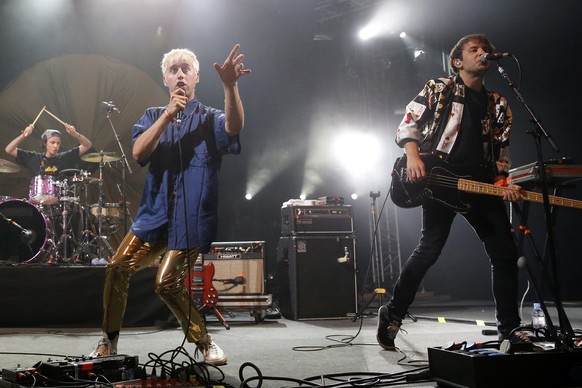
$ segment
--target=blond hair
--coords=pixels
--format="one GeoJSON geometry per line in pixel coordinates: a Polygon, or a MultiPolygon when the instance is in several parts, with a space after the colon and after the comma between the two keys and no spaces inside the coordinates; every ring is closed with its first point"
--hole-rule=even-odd
{"type": "Polygon", "coordinates": [[[190,65],[196,74],[199,72],[199,63],[195,54],[191,50],[187,49],[182,49],[174,49],[164,54],[161,64],[162,75],[165,75],[172,64],[178,62],[191,64],[190,65]]]}

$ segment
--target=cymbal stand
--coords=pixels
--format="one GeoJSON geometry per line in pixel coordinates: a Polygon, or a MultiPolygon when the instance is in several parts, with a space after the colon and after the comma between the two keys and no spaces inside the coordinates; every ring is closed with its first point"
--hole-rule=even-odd
{"type": "Polygon", "coordinates": [[[111,246],[107,240],[106,236],[103,235],[103,217],[102,213],[103,207],[103,170],[104,162],[102,156],[99,166],[99,185],[98,208],[98,216],[97,214],[98,224],[97,235],[95,239],[97,246],[97,254],[99,259],[103,259],[103,249],[105,248],[107,252],[108,257],[112,256],[114,252],[111,246]]]}
{"type": "Polygon", "coordinates": [[[85,196],[85,206],[81,206],[81,224],[83,229],[81,235],[81,241],[72,257],[78,257],[80,261],[86,263],[90,263],[92,259],[96,257],[89,248],[91,244],[89,243],[95,238],[89,227],[90,215],[89,211],[88,194],[88,188],[89,182],[85,180],[84,184],[85,196]]]}
{"type": "Polygon", "coordinates": [[[121,211],[122,212],[123,228],[124,236],[127,232],[127,219],[129,211],[127,207],[126,192],[126,168],[132,175],[132,171],[123,148],[116,130],[112,122],[111,118],[113,111],[120,112],[115,106],[112,101],[106,102],[107,111],[107,115],[106,117],[111,127],[120,150],[121,156],[122,166],[123,164],[122,173],[122,186],[120,190],[122,198],[121,211]]]}

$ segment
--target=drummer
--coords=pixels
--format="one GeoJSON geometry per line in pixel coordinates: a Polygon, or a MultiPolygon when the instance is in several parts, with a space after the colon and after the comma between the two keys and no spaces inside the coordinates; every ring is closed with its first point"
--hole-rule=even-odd
{"type": "Polygon", "coordinates": [[[34,129],[34,125],[29,125],[21,131],[21,134],[14,139],[5,147],[5,151],[10,155],[16,158],[16,162],[28,169],[29,173],[32,177],[39,175],[57,175],[62,169],[78,168],[82,165],[80,157],[92,148],[92,142],[86,137],[78,132],[74,126],[65,123],[64,128],[69,136],[79,143],[79,146],[63,152],[60,151],[61,145],[62,135],[60,131],[53,129],[48,129],[41,135],[44,152],[26,150],[18,147],[24,140],[30,136],[34,129]]]}

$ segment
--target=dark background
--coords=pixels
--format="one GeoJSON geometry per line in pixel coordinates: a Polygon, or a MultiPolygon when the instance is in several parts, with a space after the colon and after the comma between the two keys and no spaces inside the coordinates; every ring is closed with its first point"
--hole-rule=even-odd
{"type": "MultiPolygon", "coordinates": [[[[0,0],[0,91],[0,132],[5,145],[36,117],[43,105],[93,140],[96,149],[120,153],[111,125],[118,131],[122,149],[131,157],[131,126],[148,106],[166,104],[168,92],[163,88],[159,64],[164,53],[179,46],[195,50],[201,63],[201,80],[196,93],[203,103],[221,108],[223,104],[222,88],[211,64],[223,61],[235,43],[240,43],[245,65],[254,72],[238,82],[246,110],[246,126],[242,136],[243,152],[239,157],[227,157],[223,163],[219,241],[266,240],[268,248],[267,272],[274,272],[275,248],[280,232],[280,204],[300,195],[305,175],[318,175],[317,183],[309,198],[331,195],[344,196],[355,212],[359,277],[362,285],[375,286],[366,274],[370,260],[370,192],[381,192],[377,202],[382,228],[381,241],[397,272],[399,255],[403,263],[419,239],[420,209],[395,210],[386,198],[393,161],[401,153],[392,140],[403,109],[429,78],[445,75],[443,57],[462,35],[479,32],[487,34],[499,51],[510,51],[519,61],[504,59],[501,63],[561,150],[555,152],[541,139],[544,160],[568,157],[580,164],[579,124],[574,113],[580,105],[580,21],[582,3],[576,0],[504,0],[470,1],[464,0],[350,1],[278,0],[198,1],[111,0],[63,1],[0,0]],[[380,162],[356,180],[328,155],[333,138],[345,127],[377,136],[382,154],[380,162]],[[383,6],[390,10],[382,19],[390,33],[362,43],[355,34],[383,6]],[[260,174],[265,186],[249,201],[245,200],[246,185],[260,174]],[[100,102],[112,100],[121,111],[108,121],[100,102]],[[414,60],[412,53],[416,47],[425,51],[423,60],[414,60]],[[404,30],[416,43],[397,37],[404,30]],[[349,197],[353,191],[360,193],[356,201],[349,197]],[[313,39],[323,33],[325,40],[313,39]]],[[[489,264],[478,240],[460,216],[442,257],[423,284],[425,290],[460,298],[490,298],[489,264]]],[[[582,275],[580,251],[580,209],[561,209],[556,218],[555,233],[559,249],[559,275],[564,298],[571,300],[582,297],[579,279],[582,275]]],[[[487,77],[487,87],[507,96],[515,113],[511,142],[514,168],[537,160],[530,116],[503,78],[493,69],[487,77]]],[[[23,172],[0,175],[0,195],[26,198],[29,178],[23,172]]],[[[126,174],[127,197],[137,208],[145,170],[130,159],[131,174],[126,174]]],[[[546,232],[541,205],[534,204],[528,215],[534,243],[543,251],[546,232]]],[[[107,201],[118,202],[123,168],[114,162],[105,171],[107,201]]],[[[46,127],[63,128],[44,114],[36,126],[35,137],[22,144],[24,148],[40,150],[40,135],[46,127]]],[[[574,185],[559,192],[563,197],[582,198],[580,189],[574,185]]],[[[535,268],[535,256],[528,247],[524,254],[535,268]]],[[[64,149],[77,145],[69,139],[64,139],[64,149]]],[[[367,150],[352,149],[356,155],[367,150]]],[[[87,195],[94,198],[96,187],[87,195]]],[[[384,285],[391,287],[390,275],[384,285]]]]}

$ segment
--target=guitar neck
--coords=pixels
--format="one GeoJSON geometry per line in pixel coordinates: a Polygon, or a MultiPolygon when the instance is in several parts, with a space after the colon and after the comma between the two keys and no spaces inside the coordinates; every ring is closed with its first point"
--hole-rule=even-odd
{"type": "MultiPolygon", "coordinates": [[[[472,193],[499,196],[503,196],[506,189],[495,185],[461,178],[459,178],[457,185],[458,190],[472,193]]],[[[550,195],[548,197],[551,205],[554,205],[568,207],[582,209],[582,201],[550,195]]],[[[541,203],[543,203],[543,196],[541,193],[522,190],[523,200],[541,203]]]]}

